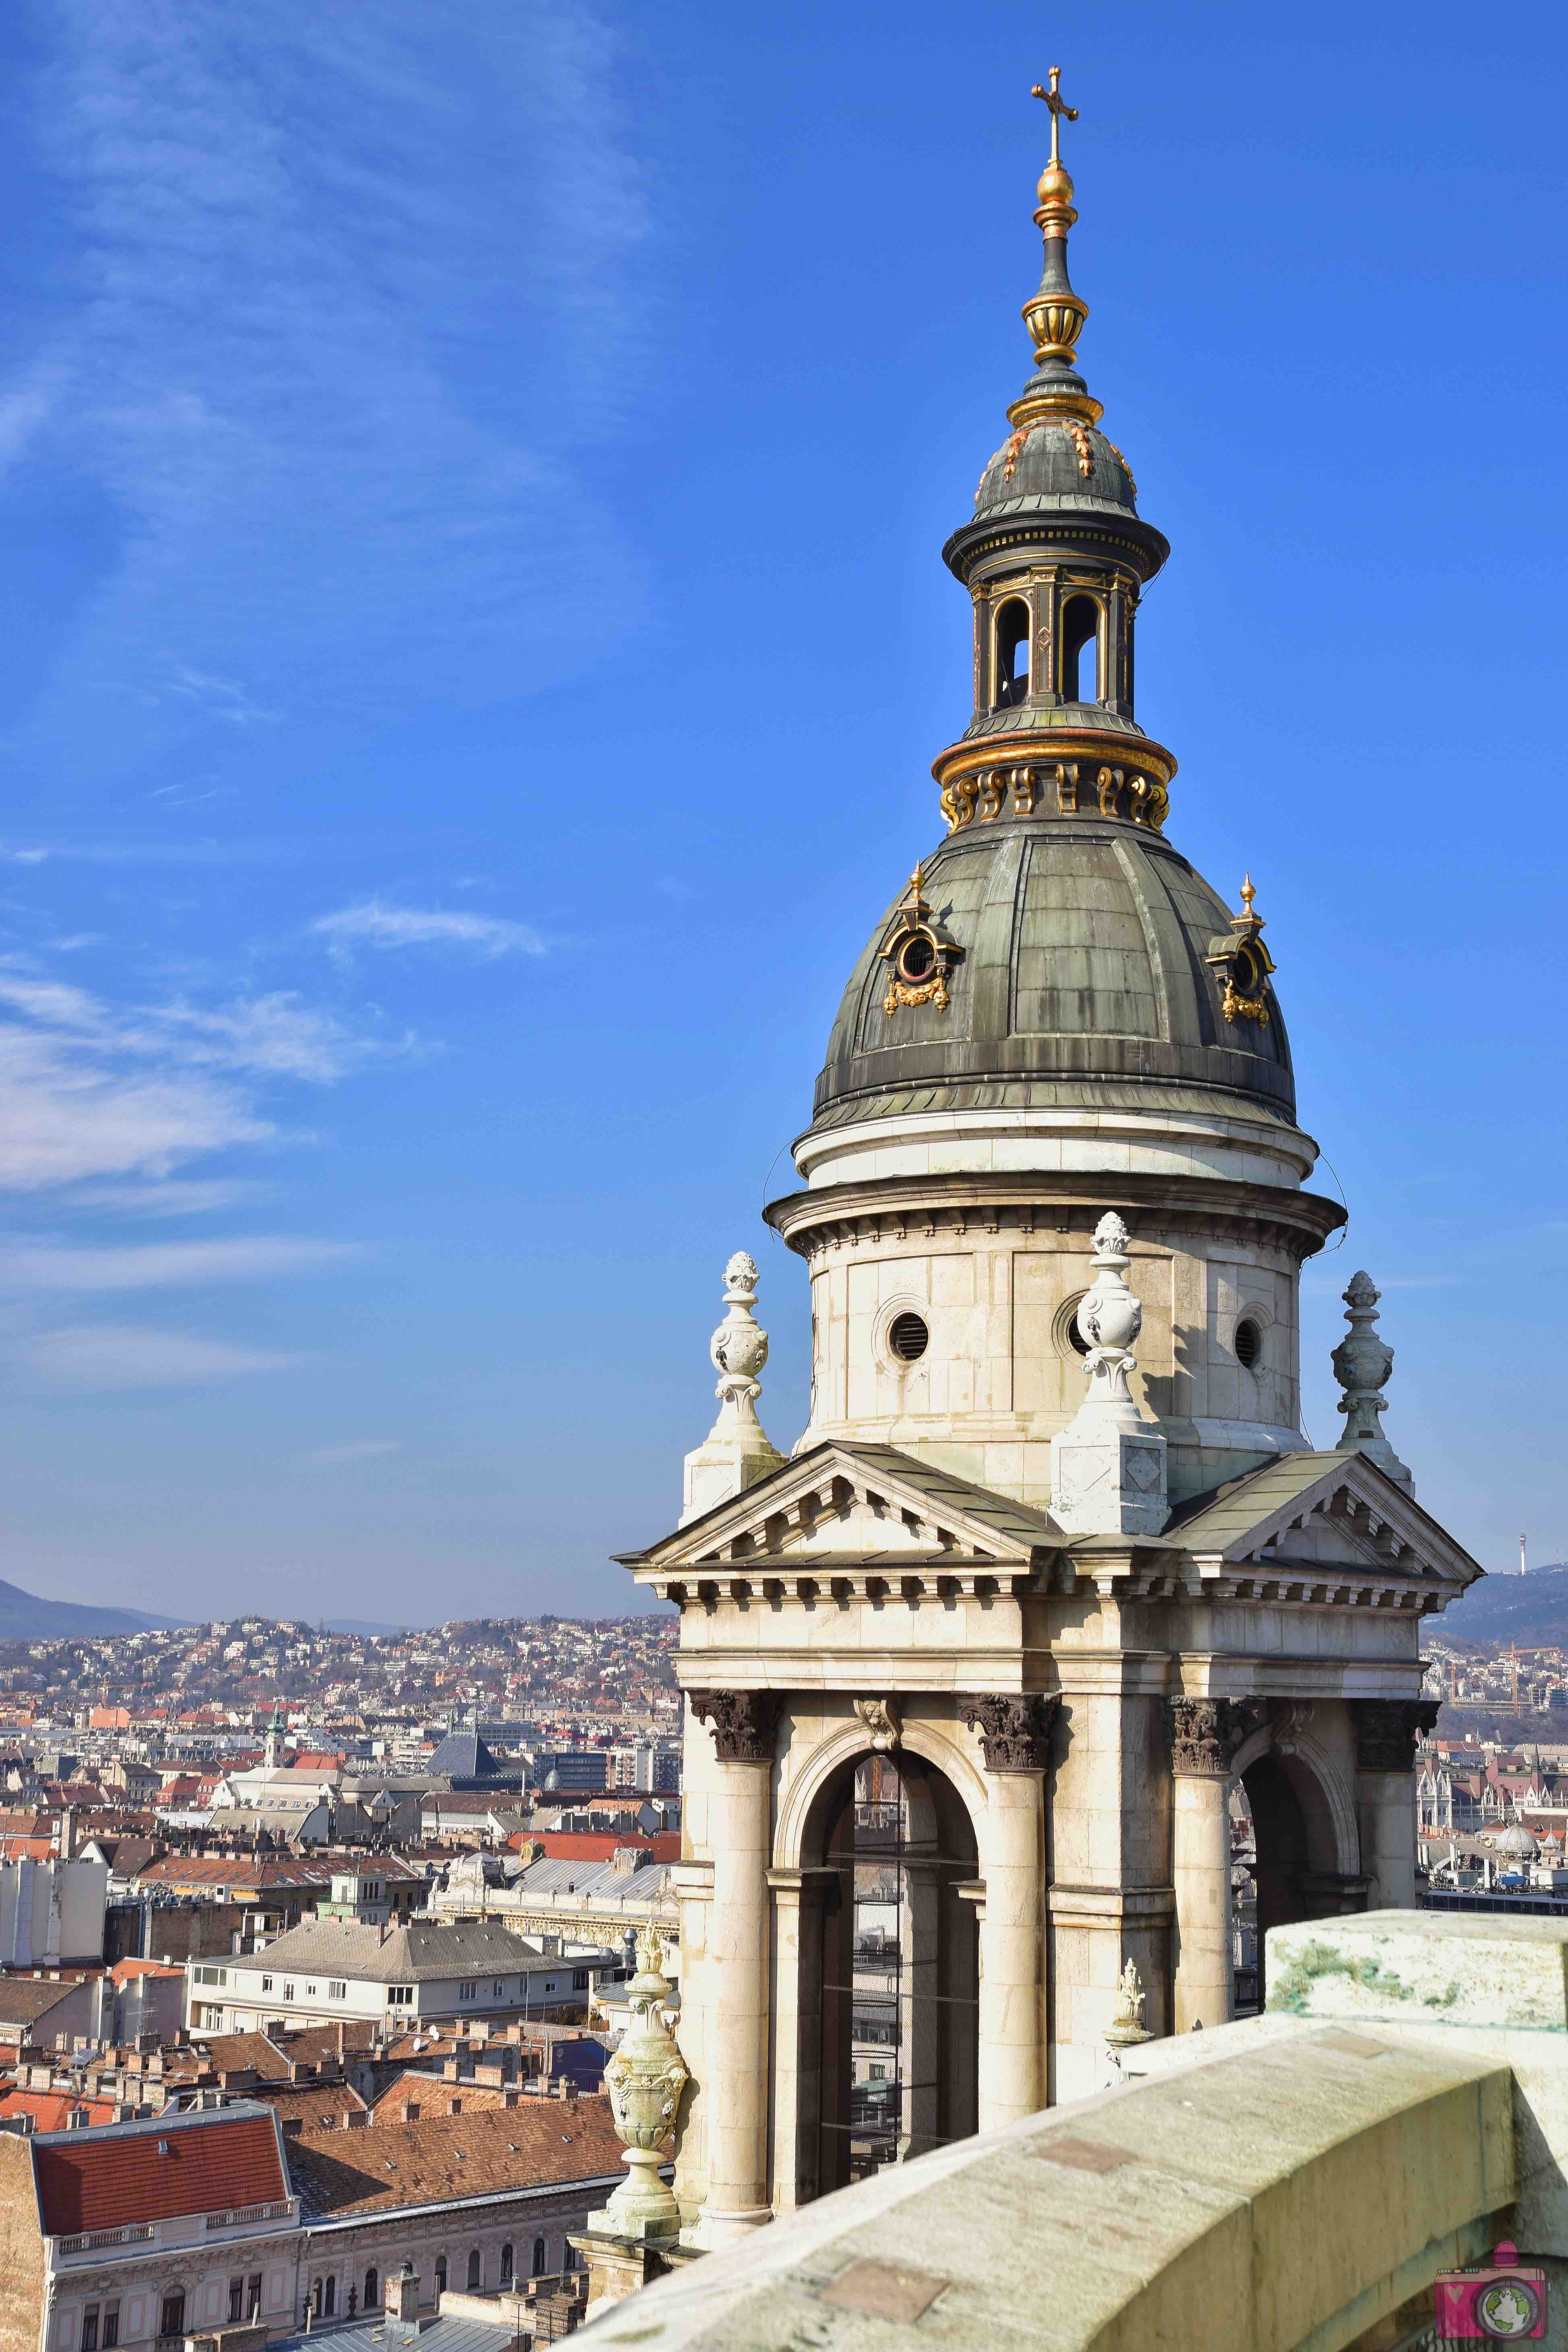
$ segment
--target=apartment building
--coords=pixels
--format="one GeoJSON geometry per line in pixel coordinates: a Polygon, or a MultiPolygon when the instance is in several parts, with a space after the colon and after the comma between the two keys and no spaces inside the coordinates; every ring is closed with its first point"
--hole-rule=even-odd
{"type": "Polygon", "coordinates": [[[619,1979],[626,1964],[624,1952],[596,1944],[523,1937],[495,1921],[439,1922],[420,1917],[395,1927],[332,1917],[309,1920],[277,1940],[263,1954],[187,1962],[187,2018],[193,2032],[226,2033],[367,2020],[405,2028],[464,2018],[498,2026],[588,2002],[598,1982],[619,1979]]]}

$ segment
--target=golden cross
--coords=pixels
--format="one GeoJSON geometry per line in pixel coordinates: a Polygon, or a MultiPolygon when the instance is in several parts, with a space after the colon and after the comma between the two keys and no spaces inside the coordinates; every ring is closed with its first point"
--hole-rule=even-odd
{"type": "Polygon", "coordinates": [[[1069,121],[1077,121],[1079,110],[1068,105],[1059,96],[1060,66],[1053,66],[1049,70],[1049,87],[1034,85],[1031,94],[1047,104],[1051,115],[1051,139],[1050,163],[1058,164],[1059,120],[1064,114],[1069,121]]]}

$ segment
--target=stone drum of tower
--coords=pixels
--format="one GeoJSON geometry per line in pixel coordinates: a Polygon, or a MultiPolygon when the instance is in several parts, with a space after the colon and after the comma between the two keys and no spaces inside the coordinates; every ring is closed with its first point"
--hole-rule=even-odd
{"type": "Polygon", "coordinates": [[[1175,761],[1136,720],[1133,652],[1139,594],[1169,553],[1163,536],[1138,516],[1135,483],[1074,362],[1087,309],[1067,274],[1073,184],[1054,158],[1037,191],[1046,258],[1040,290],[1025,308],[1037,362],[980,478],[973,517],[950,537],[943,556],[973,599],[974,714],[932,768],[947,834],[879,918],[846,988],[795,1162],[806,1189],[772,1204],[769,1221],[811,1265],[814,1347],[811,1421],[797,1451],[830,1436],[891,1444],[1000,1492],[1048,1507],[1050,1442],[1081,1402],[1083,1342],[1075,1310],[1090,1280],[1090,1234],[1108,1205],[1126,1219],[1144,1321],[1136,1394],[1166,1434],[1173,1500],[1308,1444],[1300,1425],[1297,1303],[1300,1264],[1342,1220],[1337,1205],[1303,1191],[1317,1148],[1297,1125],[1289,1051],[1249,881],[1235,913],[1166,838],[1175,761]]]}

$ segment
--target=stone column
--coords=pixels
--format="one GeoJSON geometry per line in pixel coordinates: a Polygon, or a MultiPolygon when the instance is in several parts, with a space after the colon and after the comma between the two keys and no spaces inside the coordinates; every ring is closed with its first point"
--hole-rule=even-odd
{"type": "Polygon", "coordinates": [[[1416,1827],[1414,1775],[1416,1735],[1435,1727],[1439,1702],[1367,1699],[1350,1702],[1356,1745],[1355,1797],[1362,1874],[1371,1882],[1366,1898],[1368,1908],[1415,1906],[1416,1827]]]}
{"type": "Polygon", "coordinates": [[[694,1690],[688,1693],[694,1713],[712,1725],[719,1773],[707,1804],[714,1878],[709,1948],[710,2000],[705,2100],[708,2133],[708,2191],[694,2241],[710,2252],[773,2218],[768,2195],[770,1907],[767,1876],[772,1843],[772,1772],[780,1697],[774,1692],[694,1690]]]}
{"type": "Polygon", "coordinates": [[[1045,2102],[1044,2037],[1044,1775],[1049,1761],[1049,1737],[1058,1698],[984,1694],[959,1699],[962,1720],[979,1733],[990,1787],[982,1862],[985,1893],[980,1928],[978,2127],[983,2133],[1037,2112],[1045,2102]]]}
{"type": "Polygon", "coordinates": [[[1173,1987],[1173,2026],[1177,2034],[1229,2022],[1235,2007],[1229,1801],[1232,1759],[1253,1723],[1249,1713],[1224,1699],[1182,1699],[1172,1701],[1173,1793],[1173,1851],[1177,1947],[1173,1987]]]}

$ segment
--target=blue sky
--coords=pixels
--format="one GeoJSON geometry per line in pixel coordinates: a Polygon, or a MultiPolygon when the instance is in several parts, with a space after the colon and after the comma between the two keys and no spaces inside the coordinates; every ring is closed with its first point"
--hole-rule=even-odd
{"type": "Polygon", "coordinates": [[[1488,1563],[1568,1557],[1556,1366],[1563,1351],[1562,375],[1561,18],[1449,8],[797,6],[785,12],[367,0],[353,7],[31,0],[0,27],[0,1575],[41,1591],[204,1612],[242,1605],[394,1618],[628,1605],[609,1554],[664,1531],[713,1406],[706,1349],[728,1252],[756,1249],[773,1349],[762,1411],[784,1446],[805,1417],[805,1280],[756,1216],[784,1179],[839,990],[874,916],[941,828],[928,762],[967,715],[968,604],[938,561],[1025,373],[1044,120],[1027,89],[1058,58],[1073,100],[1084,367],[1173,552],[1141,629],[1140,717],[1180,758],[1171,835],[1222,889],[1253,871],[1297,1058],[1301,1109],[1352,1210],[1347,1243],[1306,1273],[1307,1427],[1331,1443],[1340,1288],[1363,1263],[1384,1287],[1394,1437],[1427,1504],[1488,1563]]]}

